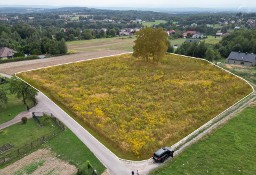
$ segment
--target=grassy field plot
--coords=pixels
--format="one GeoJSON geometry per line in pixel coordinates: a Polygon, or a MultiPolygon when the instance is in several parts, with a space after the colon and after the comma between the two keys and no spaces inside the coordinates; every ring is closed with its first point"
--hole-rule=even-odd
{"type": "Polygon", "coordinates": [[[121,37],[117,37],[113,38],[105,38],[101,39],[83,40],[67,42],[68,49],[69,51],[80,52],[89,52],[93,51],[110,50],[120,50],[125,52],[126,51],[132,51],[132,46],[133,48],[135,38],[121,37]]]}
{"type": "Polygon", "coordinates": [[[256,68],[254,67],[243,66],[239,65],[226,64],[225,63],[224,68],[242,77],[256,85],[256,68]]]}
{"type": "Polygon", "coordinates": [[[156,21],[148,22],[142,22],[142,25],[146,27],[152,27],[154,25],[158,25],[162,23],[167,23],[167,21],[165,20],[154,20],[156,21]]]}
{"type": "Polygon", "coordinates": [[[149,158],[154,151],[161,146],[172,145],[214,117],[252,91],[251,87],[240,79],[202,60],[195,59],[174,55],[166,55],[162,62],[158,64],[146,63],[127,54],[120,56],[60,66],[28,72],[19,74],[19,76],[41,90],[57,103],[104,144],[119,156],[123,158],[139,160],[149,158]]]}
{"type": "Polygon", "coordinates": [[[184,38],[178,38],[176,39],[171,39],[169,40],[171,45],[173,46],[174,45],[179,45],[179,46],[185,42],[187,40],[184,38]]]}
{"type": "Polygon", "coordinates": [[[254,107],[250,107],[246,109],[235,118],[233,119],[223,127],[200,142],[191,146],[191,147],[184,151],[181,155],[154,172],[150,175],[178,175],[182,174],[195,175],[203,175],[208,174],[210,175],[223,174],[242,175],[240,174],[249,175],[254,175],[256,171],[256,142],[255,138],[256,130],[255,126],[256,120],[256,104],[254,107]]]}
{"type": "Polygon", "coordinates": [[[204,40],[205,42],[205,43],[214,45],[215,44],[219,43],[222,39],[222,37],[206,36],[208,37],[204,40]]]}

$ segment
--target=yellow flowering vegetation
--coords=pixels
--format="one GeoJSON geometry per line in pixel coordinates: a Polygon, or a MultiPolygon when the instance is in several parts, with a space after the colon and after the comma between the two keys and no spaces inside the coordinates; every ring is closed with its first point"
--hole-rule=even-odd
{"type": "Polygon", "coordinates": [[[75,119],[83,123],[95,133],[101,136],[103,140],[109,142],[114,148],[109,147],[114,153],[122,152],[122,158],[142,159],[150,157],[154,151],[160,147],[168,145],[169,146],[175,143],[250,93],[252,90],[250,86],[240,79],[206,62],[206,61],[174,55],[166,55],[164,59],[159,64],[148,63],[134,58],[129,54],[118,56],[53,67],[19,74],[19,76],[49,95],[72,113],[75,119]]]}

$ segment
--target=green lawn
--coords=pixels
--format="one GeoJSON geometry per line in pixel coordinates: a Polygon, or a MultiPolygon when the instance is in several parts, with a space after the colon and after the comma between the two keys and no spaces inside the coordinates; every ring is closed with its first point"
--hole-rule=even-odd
{"type": "Polygon", "coordinates": [[[8,143],[12,145],[14,145],[15,148],[17,148],[24,145],[24,144],[29,143],[34,140],[43,136],[49,133],[55,129],[56,129],[57,126],[48,124],[48,123],[42,127],[39,126],[33,119],[29,119],[26,124],[23,124],[19,123],[11,126],[7,128],[2,130],[0,133],[0,146],[1,146],[8,143]]]}
{"type": "Polygon", "coordinates": [[[49,141],[46,145],[48,147],[58,155],[60,155],[60,158],[67,161],[76,166],[79,167],[85,162],[88,160],[90,162],[94,169],[96,169],[99,174],[101,174],[105,169],[105,168],[101,163],[87,147],[69,130],[67,128],[65,131],[60,134],[60,135],[49,141]]]}
{"type": "Polygon", "coordinates": [[[154,20],[156,21],[148,22],[142,22],[143,26],[148,27],[152,27],[154,25],[158,25],[162,23],[167,23],[167,21],[165,20],[154,20]]]}
{"type": "Polygon", "coordinates": [[[0,124],[4,123],[12,119],[20,113],[24,111],[26,111],[26,106],[22,103],[23,102],[15,97],[17,96],[12,95],[8,95],[8,103],[5,109],[4,109],[0,111],[0,124]]]}
{"type": "Polygon", "coordinates": [[[192,175],[202,175],[209,174],[213,175],[220,174],[227,174],[238,175],[242,174],[249,175],[254,175],[256,171],[256,141],[255,137],[256,133],[256,129],[255,125],[256,121],[256,107],[249,107],[228,123],[220,129],[200,142],[196,143],[186,150],[179,156],[172,161],[169,162],[161,168],[150,174],[153,175],[179,175],[183,174],[192,175]]]}
{"type": "Polygon", "coordinates": [[[125,37],[116,37],[112,38],[104,38],[100,39],[84,40],[75,41],[67,42],[67,44],[69,52],[90,52],[94,51],[111,50],[131,51],[134,44],[135,37],[131,38],[125,37]]]}
{"type": "MultiPolygon", "coordinates": [[[[24,105],[21,99],[17,99],[16,95],[10,94],[8,90],[5,91],[7,91],[8,102],[5,109],[0,109],[0,124],[4,123],[14,118],[15,116],[24,111],[26,111],[26,105],[24,105]]],[[[4,86],[6,90],[8,85],[5,85],[1,84],[0,86],[4,86]]]]}
{"type": "Polygon", "coordinates": [[[206,40],[205,38],[205,43],[214,45],[215,44],[219,43],[222,39],[222,37],[216,37],[215,39],[215,36],[207,36],[206,40]]]}
{"type": "Polygon", "coordinates": [[[171,39],[169,40],[172,46],[175,45],[179,45],[183,44],[186,40],[185,38],[178,38],[176,39],[171,39]]]}

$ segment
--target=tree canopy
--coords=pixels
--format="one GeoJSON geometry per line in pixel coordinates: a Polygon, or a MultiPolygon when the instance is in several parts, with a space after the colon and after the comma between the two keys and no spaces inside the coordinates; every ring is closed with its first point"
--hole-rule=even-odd
{"type": "Polygon", "coordinates": [[[231,51],[235,51],[237,52],[242,51],[240,52],[256,53],[256,39],[255,41],[256,35],[256,30],[238,30],[223,38],[219,45],[215,46],[218,48],[221,55],[222,56],[226,58],[227,58],[231,51]]]}
{"type": "Polygon", "coordinates": [[[135,40],[135,44],[133,48],[134,52],[133,55],[136,57],[141,58],[147,61],[154,60],[152,61],[157,62],[164,56],[168,49],[169,45],[168,36],[166,32],[161,28],[153,29],[155,28],[145,28],[136,33],[137,35],[137,39],[135,40]]]}
{"type": "Polygon", "coordinates": [[[27,100],[29,100],[33,101],[34,104],[36,104],[36,98],[35,98],[37,94],[37,91],[33,88],[27,84],[15,77],[12,77],[10,80],[10,91],[12,94],[16,94],[17,96],[17,98],[22,98],[24,104],[27,104],[27,100]]]}

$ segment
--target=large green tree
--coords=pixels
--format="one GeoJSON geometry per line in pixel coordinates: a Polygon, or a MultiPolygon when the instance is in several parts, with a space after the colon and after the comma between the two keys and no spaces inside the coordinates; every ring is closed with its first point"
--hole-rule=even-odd
{"type": "Polygon", "coordinates": [[[33,88],[27,84],[15,77],[12,77],[9,82],[10,84],[10,91],[12,94],[16,94],[18,98],[22,98],[23,103],[26,104],[27,104],[28,100],[31,100],[34,104],[35,106],[36,102],[36,99],[37,91],[33,88]]]}
{"type": "Polygon", "coordinates": [[[136,41],[135,39],[135,44],[133,48],[134,52],[133,55],[136,57],[141,58],[147,61],[153,60],[154,62],[158,62],[164,56],[168,49],[169,45],[168,36],[166,32],[161,28],[153,29],[155,28],[145,28],[136,33],[137,37],[136,41]]]}

